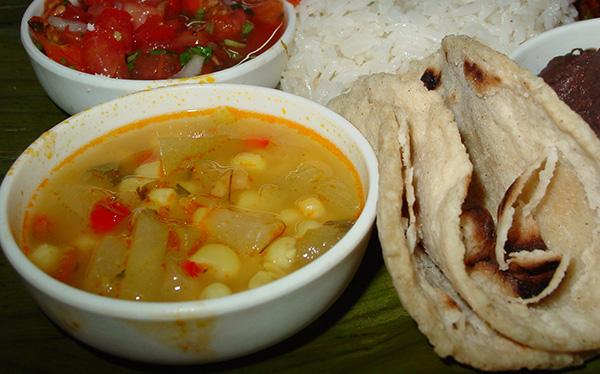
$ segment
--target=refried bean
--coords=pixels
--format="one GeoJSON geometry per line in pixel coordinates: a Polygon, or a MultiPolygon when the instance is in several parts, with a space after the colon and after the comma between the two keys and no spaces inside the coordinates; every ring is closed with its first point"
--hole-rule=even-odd
{"type": "Polygon", "coordinates": [[[540,72],[539,76],[556,91],[558,95],[571,109],[579,114],[590,126],[599,138],[600,136],[600,85],[598,84],[600,79],[600,52],[596,49],[574,49],[571,53],[561,56],[556,57],[550,61],[546,67],[540,72]]]}

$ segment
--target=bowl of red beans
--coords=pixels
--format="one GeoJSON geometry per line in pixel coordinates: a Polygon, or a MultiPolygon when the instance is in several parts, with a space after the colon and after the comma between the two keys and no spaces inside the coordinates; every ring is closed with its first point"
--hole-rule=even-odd
{"type": "Polygon", "coordinates": [[[134,92],[165,86],[181,84],[229,83],[276,87],[289,58],[288,51],[292,47],[296,18],[293,5],[283,0],[86,0],[80,1],[34,0],[24,13],[21,25],[21,40],[40,84],[55,104],[70,115],[114,98],[134,92]]]}
{"type": "Polygon", "coordinates": [[[44,313],[64,332],[91,347],[116,357],[154,364],[194,364],[223,361],[257,352],[287,339],[319,318],[345,292],[367,251],[375,218],[378,190],[378,167],[374,152],[359,131],[339,115],[307,99],[271,88],[223,83],[161,87],[126,95],[76,114],[48,130],[29,146],[10,168],[0,187],[0,242],[4,254],[44,313]]]}

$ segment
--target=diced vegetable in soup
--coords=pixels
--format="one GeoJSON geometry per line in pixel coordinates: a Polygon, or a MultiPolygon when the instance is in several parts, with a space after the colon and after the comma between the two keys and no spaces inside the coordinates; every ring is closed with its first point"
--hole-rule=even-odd
{"type": "Polygon", "coordinates": [[[147,301],[172,301],[214,298],[254,288],[282,277],[313,261],[339,241],[352,226],[362,210],[364,198],[358,174],[349,161],[334,145],[311,130],[282,119],[223,107],[207,111],[179,113],[134,124],[109,134],[82,149],[58,167],[38,191],[25,217],[22,244],[25,253],[37,266],[60,281],[96,294],[125,299],[147,301]]]}

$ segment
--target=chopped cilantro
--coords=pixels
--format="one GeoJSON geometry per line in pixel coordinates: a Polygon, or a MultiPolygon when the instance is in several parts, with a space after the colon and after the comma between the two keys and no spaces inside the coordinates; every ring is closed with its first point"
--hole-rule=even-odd
{"type": "Polygon", "coordinates": [[[205,17],[205,13],[204,9],[199,9],[193,18],[193,20],[191,21],[201,22],[203,21],[205,17]]]}
{"type": "Polygon", "coordinates": [[[247,21],[246,21],[242,27],[242,29],[241,34],[243,38],[246,38],[249,34],[254,28],[254,25],[251,23],[247,21]]]}
{"type": "Polygon", "coordinates": [[[213,22],[210,22],[206,24],[205,31],[212,35],[214,34],[214,27],[215,27],[213,22]]]}
{"type": "Polygon", "coordinates": [[[186,196],[191,194],[190,192],[178,183],[177,182],[175,190],[178,196],[186,196]]]}
{"type": "Polygon", "coordinates": [[[204,57],[206,59],[210,59],[212,56],[212,48],[210,47],[199,46],[197,47],[190,47],[188,48],[186,53],[184,53],[180,54],[180,65],[183,66],[187,64],[191,59],[194,54],[197,54],[204,57]]]}
{"type": "Polygon", "coordinates": [[[140,52],[138,51],[136,51],[136,52],[128,56],[127,55],[126,62],[129,70],[132,70],[135,66],[135,61],[140,52]]]}
{"type": "Polygon", "coordinates": [[[241,48],[245,47],[245,44],[243,43],[237,42],[233,40],[229,39],[225,39],[224,42],[224,44],[230,47],[241,48]]]}

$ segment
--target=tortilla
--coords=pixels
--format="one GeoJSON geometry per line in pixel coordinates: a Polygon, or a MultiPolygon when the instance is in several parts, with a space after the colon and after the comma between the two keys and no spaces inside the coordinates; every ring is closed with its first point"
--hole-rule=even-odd
{"type": "Polygon", "coordinates": [[[377,224],[385,262],[404,307],[416,321],[438,354],[484,370],[555,369],[582,364],[600,350],[600,253],[598,249],[600,182],[600,142],[582,119],[565,105],[543,81],[502,55],[467,37],[450,35],[443,40],[442,49],[413,72],[402,76],[379,74],[360,79],[349,92],[331,101],[328,106],[348,119],[367,137],[378,155],[380,167],[380,195],[377,224]]]}

